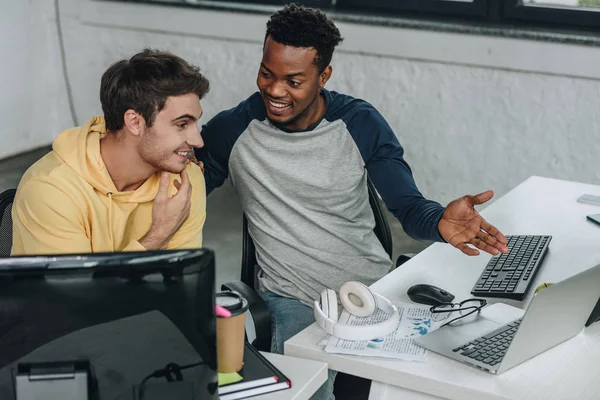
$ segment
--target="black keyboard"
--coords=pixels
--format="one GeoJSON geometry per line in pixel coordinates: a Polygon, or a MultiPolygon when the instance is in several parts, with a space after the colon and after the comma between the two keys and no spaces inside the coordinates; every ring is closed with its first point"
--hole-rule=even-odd
{"type": "Polygon", "coordinates": [[[460,352],[460,354],[486,364],[493,366],[501,362],[508,348],[514,337],[521,322],[521,318],[511,323],[501,327],[494,331],[488,334],[470,342],[465,345],[453,349],[454,352],[460,352]]]}
{"type": "Polygon", "coordinates": [[[536,235],[507,236],[509,253],[493,257],[488,263],[471,292],[474,296],[483,297],[496,297],[523,300],[527,293],[546,253],[552,237],[536,235]]]}

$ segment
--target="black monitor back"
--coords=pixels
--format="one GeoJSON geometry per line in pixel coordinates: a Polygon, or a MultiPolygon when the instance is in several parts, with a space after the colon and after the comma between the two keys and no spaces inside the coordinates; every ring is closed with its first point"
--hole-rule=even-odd
{"type": "Polygon", "coordinates": [[[83,359],[90,361],[97,380],[99,400],[131,399],[132,387],[140,383],[146,376],[170,363],[185,365],[201,362],[200,366],[184,371],[185,379],[193,382],[199,399],[218,399],[217,389],[216,358],[215,276],[214,255],[209,249],[189,250],[0,258],[0,399],[13,400],[12,380],[17,363],[26,362],[44,362],[83,359]]]}

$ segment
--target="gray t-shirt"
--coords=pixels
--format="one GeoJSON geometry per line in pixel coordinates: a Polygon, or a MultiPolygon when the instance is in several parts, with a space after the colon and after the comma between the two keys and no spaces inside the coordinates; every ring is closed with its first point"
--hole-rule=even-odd
{"type": "Polygon", "coordinates": [[[267,120],[263,99],[256,93],[233,109],[219,113],[201,129],[206,146],[197,150],[197,158],[205,163],[207,193],[220,186],[228,177],[236,190],[249,223],[248,228],[256,247],[257,261],[262,271],[259,275],[260,289],[295,298],[310,306],[324,288],[338,289],[343,283],[353,280],[369,285],[384,276],[390,269],[392,262],[373,231],[375,224],[368,196],[367,180],[369,176],[388,207],[398,218],[408,234],[418,239],[441,240],[437,226],[444,209],[437,203],[424,199],[416,186],[409,167],[403,158],[403,150],[392,130],[379,113],[367,102],[333,92],[322,90],[327,106],[326,114],[320,122],[306,131],[287,132],[267,120]]]}

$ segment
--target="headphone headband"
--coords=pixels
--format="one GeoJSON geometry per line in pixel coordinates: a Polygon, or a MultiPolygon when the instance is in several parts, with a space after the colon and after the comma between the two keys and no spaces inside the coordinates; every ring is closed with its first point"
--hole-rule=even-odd
{"type": "Polygon", "coordinates": [[[399,312],[396,306],[391,303],[388,299],[376,293],[372,293],[375,299],[377,307],[391,316],[383,321],[375,324],[355,326],[341,323],[335,321],[324,313],[318,301],[314,301],[314,313],[317,324],[327,333],[341,339],[357,341],[364,340],[370,340],[386,336],[394,331],[397,327],[400,319],[399,312]]]}

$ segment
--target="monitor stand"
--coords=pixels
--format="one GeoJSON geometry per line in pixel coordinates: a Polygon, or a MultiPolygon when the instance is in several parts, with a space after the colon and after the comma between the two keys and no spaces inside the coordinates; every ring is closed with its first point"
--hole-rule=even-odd
{"type": "Polygon", "coordinates": [[[14,379],[16,400],[39,400],[50,399],[73,400],[92,400],[92,395],[95,387],[90,365],[88,361],[82,360],[76,361],[47,362],[33,363],[19,363],[17,366],[17,372],[14,379]]]}

